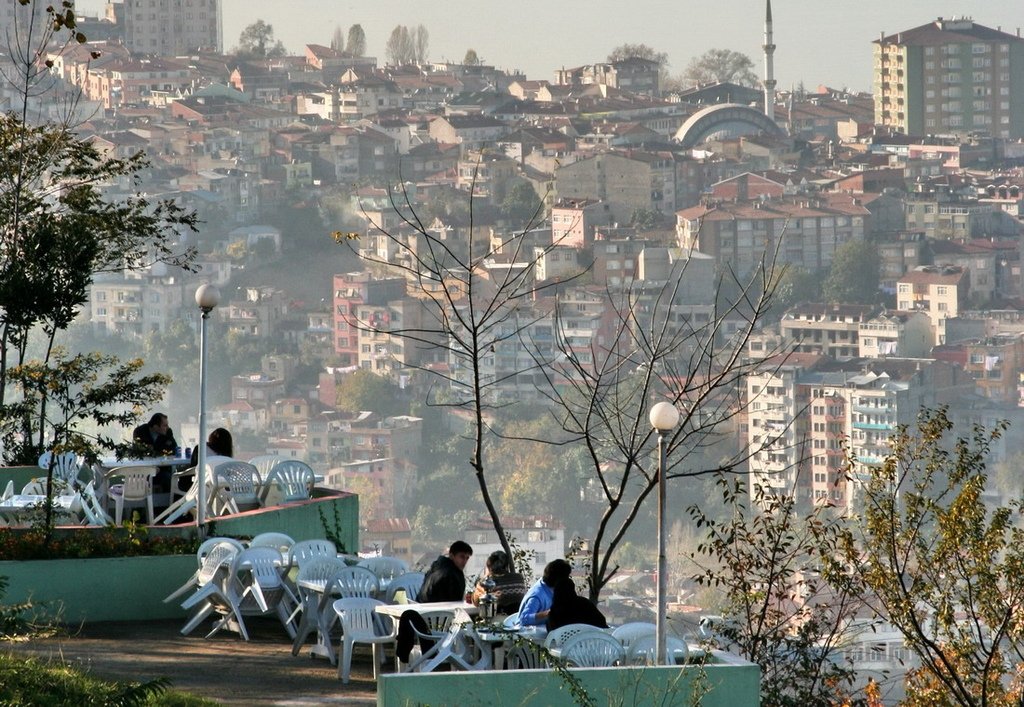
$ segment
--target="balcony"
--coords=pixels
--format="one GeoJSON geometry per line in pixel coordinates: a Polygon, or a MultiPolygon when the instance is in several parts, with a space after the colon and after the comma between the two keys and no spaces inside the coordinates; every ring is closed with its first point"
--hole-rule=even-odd
{"type": "Polygon", "coordinates": [[[858,422],[856,421],[852,423],[853,428],[864,430],[891,430],[895,429],[895,423],[880,423],[858,422]]]}

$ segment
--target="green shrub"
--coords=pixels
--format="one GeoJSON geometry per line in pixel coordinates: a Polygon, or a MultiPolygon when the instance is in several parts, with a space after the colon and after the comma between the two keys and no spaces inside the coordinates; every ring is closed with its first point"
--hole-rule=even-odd
{"type": "Polygon", "coordinates": [[[16,529],[12,528],[0,528],[0,558],[8,560],[23,560],[116,557],[152,555],[193,554],[198,547],[194,537],[176,537],[161,535],[149,535],[145,527],[128,524],[121,527],[78,529],[66,532],[56,532],[48,538],[43,528],[16,529]]]}

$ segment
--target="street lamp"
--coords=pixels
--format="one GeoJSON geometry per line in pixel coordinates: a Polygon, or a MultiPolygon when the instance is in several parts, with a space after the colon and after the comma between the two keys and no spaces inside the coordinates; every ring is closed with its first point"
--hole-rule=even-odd
{"type": "Polygon", "coordinates": [[[212,284],[203,284],[195,291],[195,300],[201,312],[200,331],[200,400],[198,454],[196,473],[196,482],[198,486],[197,509],[196,518],[199,537],[203,537],[207,504],[206,491],[206,401],[207,379],[207,322],[209,315],[219,302],[220,296],[219,290],[212,284]]]}
{"type": "Polygon", "coordinates": [[[673,404],[664,401],[656,404],[650,410],[649,419],[658,436],[659,465],[658,470],[658,537],[656,635],[656,665],[666,665],[667,592],[666,525],[666,472],[667,468],[665,434],[671,431],[679,422],[680,414],[673,404]]]}

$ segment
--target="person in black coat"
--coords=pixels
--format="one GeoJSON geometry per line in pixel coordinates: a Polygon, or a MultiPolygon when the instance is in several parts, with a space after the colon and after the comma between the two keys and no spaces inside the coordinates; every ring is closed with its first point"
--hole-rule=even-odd
{"type": "Polygon", "coordinates": [[[554,586],[553,600],[546,625],[549,632],[563,626],[576,623],[587,624],[601,628],[609,628],[604,616],[589,599],[577,595],[574,582],[569,578],[563,578],[554,586]]]}
{"type": "MultiPolygon", "coordinates": [[[[432,564],[425,577],[424,582],[417,596],[419,603],[457,601],[465,599],[466,585],[464,570],[473,553],[470,545],[460,540],[451,544],[447,556],[439,556],[432,564]]],[[[401,662],[408,662],[411,651],[416,642],[416,636],[413,627],[425,634],[428,630],[426,623],[417,611],[407,610],[400,617],[396,640],[396,654],[401,662]]],[[[422,641],[421,650],[425,653],[434,643],[429,641],[422,641]]]]}
{"type": "MultiPolygon", "coordinates": [[[[148,423],[140,425],[134,429],[132,437],[135,444],[146,453],[154,457],[169,456],[176,454],[178,445],[170,428],[168,416],[162,413],[154,413],[148,423]]],[[[172,471],[172,466],[162,466],[154,476],[153,485],[154,491],[166,493],[170,490],[172,471]]]]}

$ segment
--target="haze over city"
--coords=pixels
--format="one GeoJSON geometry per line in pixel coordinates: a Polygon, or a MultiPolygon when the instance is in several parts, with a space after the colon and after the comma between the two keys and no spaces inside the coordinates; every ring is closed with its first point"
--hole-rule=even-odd
{"type": "MultiPolygon", "coordinates": [[[[430,59],[458,61],[471,46],[488,63],[507,69],[521,69],[532,79],[550,79],[554,70],[602,60],[614,47],[624,43],[644,43],[669,55],[670,73],[682,73],[690,59],[712,48],[729,48],[754,58],[760,74],[764,3],[759,0],[743,0],[706,4],[651,1],[587,3],[587,12],[581,12],[579,3],[554,3],[538,0],[501,3],[490,0],[448,0],[440,5],[393,0],[369,2],[306,0],[226,0],[223,7],[224,48],[233,47],[244,27],[257,19],[266,20],[289,51],[298,54],[307,43],[328,44],[336,25],[362,24],[367,36],[368,53],[384,59],[384,43],[395,24],[424,25],[430,32],[430,59]]],[[[889,33],[920,25],[939,16],[967,15],[988,26],[1013,33],[1024,24],[1024,3],[938,2],[931,0],[865,0],[853,4],[815,0],[774,0],[776,74],[780,89],[804,81],[807,86],[825,85],[868,91],[871,87],[871,43],[883,31],[889,33]]],[[[103,2],[90,0],[79,3],[84,10],[102,13],[103,2]]]]}

